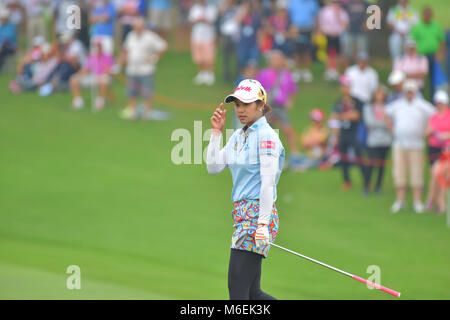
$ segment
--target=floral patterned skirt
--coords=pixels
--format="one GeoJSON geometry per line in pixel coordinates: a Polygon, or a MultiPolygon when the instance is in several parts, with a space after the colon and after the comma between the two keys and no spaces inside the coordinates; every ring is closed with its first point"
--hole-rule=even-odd
{"type": "MultiPolygon", "coordinates": [[[[259,200],[242,200],[234,204],[234,208],[232,212],[232,216],[234,221],[234,232],[232,236],[231,248],[253,252],[267,257],[270,245],[268,245],[258,248],[256,247],[255,238],[255,233],[258,226],[259,210],[259,200]]],[[[272,242],[275,240],[278,230],[279,222],[277,210],[274,203],[270,221],[268,228],[270,237],[272,242]]]]}

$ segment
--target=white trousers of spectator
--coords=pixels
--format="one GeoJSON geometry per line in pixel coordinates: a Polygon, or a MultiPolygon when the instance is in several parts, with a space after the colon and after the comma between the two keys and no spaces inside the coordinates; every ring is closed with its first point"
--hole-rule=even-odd
{"type": "Polygon", "coordinates": [[[91,39],[91,48],[93,47],[93,43],[98,40],[100,40],[102,44],[102,47],[103,53],[110,55],[114,55],[114,38],[111,36],[93,36],[91,39]]]}
{"type": "Polygon", "coordinates": [[[389,37],[389,48],[392,61],[395,61],[395,59],[401,57],[403,54],[406,37],[405,37],[400,34],[396,32],[393,32],[389,37]]]}
{"type": "Polygon", "coordinates": [[[39,16],[35,17],[29,17],[27,20],[27,40],[29,45],[31,45],[33,38],[40,36],[44,37],[46,39],[47,37],[47,33],[46,24],[43,16],[39,16]]]}

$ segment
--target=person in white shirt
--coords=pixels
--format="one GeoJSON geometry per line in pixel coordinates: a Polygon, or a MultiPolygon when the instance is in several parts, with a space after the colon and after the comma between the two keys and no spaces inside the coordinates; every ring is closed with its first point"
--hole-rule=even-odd
{"type": "Polygon", "coordinates": [[[137,115],[137,106],[139,97],[145,98],[145,110],[143,115],[144,119],[149,119],[150,113],[152,107],[153,87],[153,75],[155,71],[157,62],[168,48],[167,42],[154,32],[146,29],[145,20],[143,17],[139,17],[134,20],[133,29],[127,36],[124,43],[124,47],[119,61],[120,67],[126,63],[127,89],[129,100],[128,106],[121,112],[121,117],[128,120],[136,119],[137,115]]]}
{"type": "Polygon", "coordinates": [[[413,80],[406,80],[403,86],[404,93],[404,97],[400,98],[387,106],[386,115],[386,120],[393,133],[393,176],[396,189],[396,200],[390,209],[394,214],[406,208],[407,172],[409,169],[410,179],[410,184],[413,190],[414,206],[415,213],[423,213],[425,208],[422,202],[422,195],[424,183],[424,161],[425,131],[429,117],[436,112],[435,107],[417,95],[418,87],[417,82],[413,80]]]}
{"type": "Polygon", "coordinates": [[[218,12],[217,8],[215,6],[207,4],[206,0],[197,0],[193,7],[190,10],[188,19],[192,26],[191,37],[191,51],[193,60],[199,69],[199,73],[194,79],[194,83],[210,85],[214,84],[215,80],[214,70],[215,54],[215,46],[216,34],[214,24],[217,18],[218,12]]]}
{"type": "Polygon", "coordinates": [[[371,99],[379,84],[378,74],[373,68],[369,66],[369,58],[368,54],[364,52],[360,52],[357,57],[357,64],[352,66],[347,69],[345,73],[351,80],[351,85],[350,92],[352,96],[357,98],[364,103],[368,103],[371,99]]]}
{"type": "Polygon", "coordinates": [[[419,22],[419,17],[417,11],[412,8],[409,4],[409,0],[398,0],[398,4],[390,8],[386,17],[387,23],[392,32],[389,38],[389,47],[391,58],[394,61],[398,57],[402,55],[405,42],[408,35],[411,29],[415,24],[419,22]]]}

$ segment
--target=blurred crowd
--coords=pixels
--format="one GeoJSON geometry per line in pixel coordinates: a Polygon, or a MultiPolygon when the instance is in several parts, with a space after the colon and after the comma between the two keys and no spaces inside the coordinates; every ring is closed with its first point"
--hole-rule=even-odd
{"type": "MultiPolygon", "coordinates": [[[[17,67],[15,79],[10,83],[10,90],[16,94],[32,90],[45,97],[59,90],[71,91],[73,109],[83,109],[82,87],[95,90],[94,109],[101,110],[107,104],[112,78],[125,70],[128,103],[119,116],[125,119],[151,119],[156,64],[171,44],[178,48],[184,38],[189,37],[191,56],[198,71],[192,81],[197,85],[212,86],[216,81],[216,56],[220,52],[222,81],[238,84],[244,78],[258,79],[267,90],[272,110],[268,120],[286,136],[289,153],[287,164],[293,171],[303,171],[312,168],[327,169],[336,165],[342,169],[343,189],[351,189],[350,167],[356,165],[361,173],[364,195],[381,192],[388,155],[392,151],[392,169],[397,198],[391,209],[394,214],[406,207],[407,187],[411,187],[413,195],[413,209],[418,213],[434,210],[439,213],[445,212],[445,189],[440,182],[448,178],[450,143],[450,116],[448,90],[450,34],[433,17],[432,5],[417,10],[409,0],[399,0],[383,15],[390,33],[386,43],[390,57],[391,72],[384,86],[373,63],[367,8],[377,1],[352,0],[54,0],[0,0],[0,72],[12,64],[17,67]],[[295,130],[288,111],[295,106],[300,84],[315,82],[313,70],[316,65],[324,65],[323,80],[339,84],[341,94],[328,116],[320,107],[310,110],[311,125],[299,133],[295,130]],[[431,179],[426,202],[422,203],[427,154],[431,179]],[[26,52],[17,55],[22,42],[26,52]],[[170,41],[170,34],[175,34],[175,41],[170,41]],[[72,28],[78,22],[82,28],[72,28]],[[373,172],[377,175],[372,183],[373,172]]],[[[234,118],[235,129],[241,125],[234,118]]]]}

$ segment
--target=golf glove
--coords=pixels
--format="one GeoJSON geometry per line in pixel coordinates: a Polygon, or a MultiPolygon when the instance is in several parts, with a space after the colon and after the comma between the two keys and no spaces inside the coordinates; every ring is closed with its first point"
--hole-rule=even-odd
{"type": "Polygon", "coordinates": [[[255,239],[256,247],[259,248],[270,244],[270,239],[268,227],[267,225],[259,225],[256,231],[255,235],[255,239]]]}

